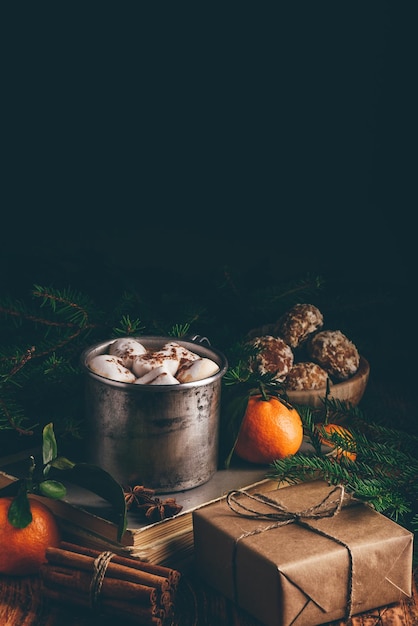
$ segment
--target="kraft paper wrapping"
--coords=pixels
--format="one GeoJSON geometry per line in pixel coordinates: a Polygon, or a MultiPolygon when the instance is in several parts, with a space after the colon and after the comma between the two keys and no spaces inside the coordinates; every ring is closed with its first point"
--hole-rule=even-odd
{"type": "MultiPolygon", "coordinates": [[[[245,493],[236,492],[233,502],[243,503],[242,514],[232,509],[228,498],[199,509],[193,512],[195,560],[197,570],[204,580],[268,626],[315,626],[399,601],[412,594],[412,566],[413,534],[368,506],[344,495],[339,507],[319,519],[302,517],[278,522],[270,505],[248,500],[245,493]],[[245,517],[246,507],[265,515],[265,519],[245,517]]],[[[335,488],[319,480],[270,491],[263,494],[290,512],[304,511],[328,499],[334,499],[335,488]]]]}

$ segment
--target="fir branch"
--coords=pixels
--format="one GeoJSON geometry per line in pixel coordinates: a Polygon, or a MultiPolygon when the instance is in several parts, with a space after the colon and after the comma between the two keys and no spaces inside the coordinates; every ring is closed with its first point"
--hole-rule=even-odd
{"type": "Polygon", "coordinates": [[[81,327],[87,324],[89,317],[88,308],[90,304],[89,300],[81,294],[69,288],[68,289],[60,290],[50,287],[48,289],[39,285],[34,285],[33,296],[41,299],[41,308],[49,306],[54,314],[61,315],[69,320],[69,323],[81,327]]]}
{"type": "Polygon", "coordinates": [[[402,448],[410,454],[414,456],[418,447],[418,436],[411,432],[406,432],[400,429],[396,429],[383,424],[378,423],[369,419],[368,414],[363,412],[363,413],[354,416],[353,423],[365,437],[372,438],[376,442],[382,442],[387,445],[389,441],[392,448],[402,448]]]}
{"type": "Polygon", "coordinates": [[[345,458],[338,460],[331,457],[298,454],[281,460],[275,460],[266,476],[272,478],[277,478],[279,484],[284,483],[297,484],[302,481],[320,478],[333,485],[342,484],[356,497],[366,501],[378,511],[396,520],[412,511],[413,502],[393,479],[387,476],[377,476],[372,473],[367,472],[367,476],[362,476],[355,463],[345,458]]]}
{"type": "Polygon", "coordinates": [[[32,357],[36,349],[32,345],[32,347],[28,349],[22,354],[16,354],[12,357],[8,359],[5,357],[2,358],[3,364],[6,360],[10,365],[10,370],[0,376],[3,384],[10,381],[28,362],[32,357]]]}
{"type": "Polygon", "coordinates": [[[311,443],[316,454],[320,455],[321,453],[322,444],[319,432],[317,428],[317,423],[315,419],[315,415],[314,411],[311,407],[307,406],[301,406],[297,408],[302,420],[305,437],[310,440],[311,443]]]}
{"type": "Polygon", "coordinates": [[[72,328],[84,323],[87,318],[86,312],[82,309],[76,309],[68,303],[65,307],[58,309],[56,300],[45,300],[41,304],[42,307],[48,302],[52,304],[51,309],[54,314],[64,314],[68,319],[64,321],[51,318],[45,315],[41,316],[35,313],[25,304],[19,301],[15,301],[14,305],[10,304],[0,304],[0,312],[6,317],[15,318],[21,324],[22,320],[41,325],[55,327],[68,327],[72,328]]]}
{"type": "Polygon", "coordinates": [[[0,430],[11,429],[15,431],[20,435],[32,436],[34,432],[34,428],[38,425],[35,424],[27,428],[23,427],[23,424],[26,420],[26,415],[22,406],[16,402],[15,398],[11,395],[2,387],[0,397],[0,430]]]}
{"type": "Polygon", "coordinates": [[[118,327],[113,327],[113,334],[120,337],[127,336],[131,336],[142,333],[145,327],[139,318],[135,319],[131,319],[129,315],[122,315],[120,322],[118,327]]]}
{"type": "MultiPolygon", "coordinates": [[[[371,441],[367,446],[363,440],[364,447],[358,453],[364,455],[365,459],[352,461],[344,457],[338,459],[321,454],[310,455],[299,453],[284,459],[274,461],[267,476],[271,478],[277,478],[279,483],[286,482],[297,485],[300,481],[321,478],[331,484],[343,484],[357,497],[366,501],[379,511],[396,520],[403,518],[414,510],[417,504],[417,492],[416,477],[418,473],[418,464],[417,460],[402,452],[392,450],[393,454],[389,453],[389,446],[377,446],[371,441]]],[[[343,438],[337,444],[343,446],[343,438]]]]}
{"type": "Polygon", "coordinates": [[[183,324],[175,324],[168,333],[169,336],[172,336],[177,338],[181,338],[186,336],[190,329],[190,323],[187,323],[183,324]]]}
{"type": "Polygon", "coordinates": [[[268,477],[293,484],[303,481],[321,478],[331,484],[343,484],[354,496],[367,502],[377,510],[397,521],[402,520],[406,526],[417,512],[418,500],[418,486],[417,482],[418,470],[417,448],[414,435],[376,424],[357,408],[349,407],[340,407],[331,400],[333,415],[340,413],[340,409],[352,416],[352,420],[345,419],[343,428],[327,435],[323,429],[326,413],[326,405],[320,409],[307,407],[297,407],[303,422],[305,437],[312,443],[314,450],[312,454],[298,453],[285,459],[277,460],[271,464],[268,477]],[[325,435],[328,441],[337,449],[357,453],[355,462],[344,456],[335,456],[320,444],[325,435]],[[410,445],[412,438],[414,445],[410,445]]]}
{"type": "MultiPolygon", "coordinates": [[[[50,290],[35,285],[33,294],[41,299],[40,306],[50,308],[43,316],[29,308],[24,302],[16,300],[14,304],[7,298],[2,301],[1,312],[5,319],[14,321],[22,338],[31,332],[33,341],[35,334],[38,338],[32,342],[32,347],[22,351],[14,348],[2,349],[0,364],[1,368],[0,382],[1,400],[0,410],[1,418],[1,429],[9,428],[21,434],[32,435],[34,430],[22,427],[25,421],[34,421],[25,414],[31,403],[35,407],[47,396],[51,398],[52,385],[58,381],[60,377],[64,380],[75,373],[75,368],[68,359],[80,351],[79,342],[83,336],[85,340],[96,324],[90,322],[87,299],[80,296],[80,303],[73,300],[80,295],[70,290],[59,291],[51,288],[50,290]],[[49,386],[48,394],[44,390],[49,386]],[[23,397],[19,401],[18,393],[23,397]]],[[[60,390],[65,391],[62,384],[60,390]]]]}
{"type": "Polygon", "coordinates": [[[62,356],[57,356],[55,352],[47,358],[44,362],[42,368],[44,375],[53,377],[61,380],[61,377],[71,375],[76,375],[78,372],[78,370],[62,356]]]}
{"type": "Polygon", "coordinates": [[[385,442],[381,442],[371,439],[361,432],[352,428],[351,431],[355,440],[356,448],[359,457],[366,458],[375,465],[381,465],[390,468],[407,467],[414,464],[417,460],[409,453],[401,449],[389,440],[385,442]]]}
{"type": "Polygon", "coordinates": [[[306,454],[298,452],[294,455],[282,459],[278,459],[273,462],[270,469],[267,473],[267,478],[277,478],[279,484],[284,483],[296,484],[304,480],[309,480],[321,478],[333,484],[343,483],[348,484],[351,478],[351,473],[353,462],[344,458],[339,461],[331,457],[306,454]]]}

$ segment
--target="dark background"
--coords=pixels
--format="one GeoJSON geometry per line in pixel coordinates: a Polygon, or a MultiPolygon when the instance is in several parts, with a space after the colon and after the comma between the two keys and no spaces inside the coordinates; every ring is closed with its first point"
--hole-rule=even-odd
{"type": "Polygon", "coordinates": [[[409,225],[416,204],[413,183],[415,170],[414,3],[395,6],[388,2],[338,4],[325,2],[278,9],[242,7],[237,10],[166,8],[159,14],[136,11],[78,13],[76,9],[52,13],[44,24],[39,11],[4,21],[11,34],[7,53],[3,131],[3,212],[6,221],[2,246],[21,255],[30,252],[84,257],[86,266],[95,265],[98,253],[112,261],[138,266],[178,268],[182,272],[223,264],[224,259],[249,264],[262,257],[270,258],[280,273],[296,266],[402,277],[412,259],[408,249],[413,239],[409,225]],[[190,253],[199,248],[191,264],[190,253]]]}
{"type": "MultiPolygon", "coordinates": [[[[373,375],[407,394],[414,380],[416,322],[412,306],[415,289],[416,140],[415,60],[416,48],[414,3],[306,3],[272,9],[268,6],[163,6],[151,11],[126,6],[89,11],[85,8],[31,9],[3,20],[7,43],[4,87],[1,279],[3,292],[28,293],[33,283],[75,287],[109,300],[128,283],[139,289],[151,285],[157,297],[166,290],[200,294],[210,281],[231,266],[251,283],[296,279],[308,273],[324,275],[331,299],[341,300],[341,327],[350,324],[350,333],[371,363],[373,375]]],[[[223,316],[221,299],[216,315],[223,316]]]]}

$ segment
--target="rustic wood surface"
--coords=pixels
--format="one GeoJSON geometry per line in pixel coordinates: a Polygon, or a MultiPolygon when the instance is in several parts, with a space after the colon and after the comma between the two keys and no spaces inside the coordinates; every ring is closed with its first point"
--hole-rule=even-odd
{"type": "MultiPolygon", "coordinates": [[[[42,595],[41,580],[37,577],[16,578],[0,576],[0,626],[114,626],[115,618],[93,615],[88,611],[65,605],[52,603],[42,595]]],[[[175,618],[173,626],[262,626],[260,623],[228,601],[218,593],[204,585],[194,576],[188,574],[183,577],[177,596],[175,618]]],[[[400,603],[377,609],[352,618],[349,626],[418,626],[418,596],[417,592],[418,570],[414,577],[413,596],[400,603]]],[[[332,622],[332,626],[348,626],[345,621],[332,622]]]]}

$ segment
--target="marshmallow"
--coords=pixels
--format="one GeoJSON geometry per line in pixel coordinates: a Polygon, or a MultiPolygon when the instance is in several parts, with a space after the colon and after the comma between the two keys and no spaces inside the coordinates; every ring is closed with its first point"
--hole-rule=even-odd
{"type": "Polygon", "coordinates": [[[159,366],[152,369],[142,376],[136,379],[135,384],[150,384],[153,380],[159,376],[164,374],[168,374],[172,376],[167,370],[164,366],[159,366]]]}
{"type": "Polygon", "coordinates": [[[146,354],[135,356],[132,363],[132,370],[136,377],[140,378],[155,368],[162,367],[173,376],[176,374],[179,364],[179,362],[177,358],[158,352],[151,352],[146,354]]]}
{"type": "Polygon", "coordinates": [[[135,382],[135,376],[129,369],[124,366],[122,359],[116,356],[107,354],[93,356],[88,362],[88,366],[92,371],[101,376],[117,381],[131,383],[135,382]]]}
{"type": "Polygon", "coordinates": [[[131,369],[134,357],[136,356],[145,354],[147,351],[145,347],[141,343],[134,339],[128,338],[119,338],[114,341],[109,347],[109,354],[114,355],[122,359],[124,364],[127,368],[131,369]]]}
{"type": "Polygon", "coordinates": [[[180,366],[186,361],[192,361],[196,360],[201,357],[195,353],[191,351],[185,347],[173,341],[165,344],[161,350],[159,350],[159,354],[168,356],[168,357],[177,359],[180,366]]]}
{"type": "Polygon", "coordinates": [[[177,373],[176,378],[181,383],[192,382],[206,378],[208,378],[220,370],[218,366],[212,359],[201,357],[203,358],[199,358],[182,366],[177,373]]]}
{"type": "Polygon", "coordinates": [[[149,385],[173,385],[180,384],[179,381],[168,372],[164,372],[160,374],[149,383],[149,385]]]}

